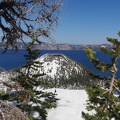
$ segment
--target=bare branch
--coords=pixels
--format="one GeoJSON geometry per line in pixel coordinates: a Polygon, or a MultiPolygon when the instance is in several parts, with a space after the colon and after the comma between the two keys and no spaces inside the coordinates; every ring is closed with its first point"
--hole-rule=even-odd
{"type": "Polygon", "coordinates": [[[37,4],[36,2],[34,5],[33,5],[25,12],[22,14],[24,15],[31,11],[37,4]]]}
{"type": "Polygon", "coordinates": [[[114,88],[120,93],[120,91],[113,83],[114,88]]]}
{"type": "Polygon", "coordinates": [[[33,34],[36,37],[42,37],[44,36],[50,38],[50,33],[52,29],[53,26],[54,28],[54,25],[57,25],[59,10],[62,5],[61,2],[61,0],[51,0],[53,1],[45,0],[24,0],[20,1],[20,0],[17,1],[13,0],[7,1],[9,0],[5,0],[0,3],[0,28],[1,28],[3,32],[3,36],[1,40],[6,43],[6,49],[11,45],[14,49],[14,43],[18,41],[19,40],[24,41],[24,36],[27,36],[30,40],[33,34]]]}

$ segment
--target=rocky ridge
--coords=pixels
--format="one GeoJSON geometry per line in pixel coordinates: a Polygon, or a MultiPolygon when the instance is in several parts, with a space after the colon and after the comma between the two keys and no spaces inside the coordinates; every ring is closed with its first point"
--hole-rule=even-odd
{"type": "MultiPolygon", "coordinates": [[[[64,44],[50,43],[43,42],[40,44],[36,44],[35,47],[36,49],[43,50],[83,50],[87,47],[88,47],[94,50],[99,50],[100,47],[103,46],[107,48],[111,48],[111,45],[109,44],[80,44],[76,45],[70,44],[66,44],[62,43],[64,44]]],[[[22,42],[18,42],[17,44],[17,48],[20,49],[25,49],[26,47],[22,42]]],[[[4,44],[1,42],[0,43],[0,49],[3,49],[4,48],[4,44]]],[[[8,49],[12,49],[10,45],[8,48],[8,49]]],[[[28,44],[26,41],[26,46],[28,44]]]]}

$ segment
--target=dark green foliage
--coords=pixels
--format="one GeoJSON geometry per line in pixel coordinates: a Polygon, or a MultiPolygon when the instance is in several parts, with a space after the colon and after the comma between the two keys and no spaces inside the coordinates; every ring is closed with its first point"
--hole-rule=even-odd
{"type": "MultiPolygon", "coordinates": [[[[55,93],[45,93],[42,91],[37,89],[38,87],[48,85],[49,82],[42,81],[39,77],[45,74],[43,74],[38,73],[39,66],[40,67],[42,67],[40,62],[34,60],[38,57],[38,55],[41,53],[37,50],[33,48],[36,42],[41,43],[37,38],[47,38],[51,39],[50,34],[53,29],[57,24],[58,20],[59,9],[62,4],[61,5],[61,0],[51,0],[53,1],[45,0],[47,1],[41,0],[18,0],[20,1],[12,0],[2,0],[0,3],[0,8],[1,12],[0,17],[0,28],[2,32],[1,41],[3,42],[1,47],[0,48],[4,49],[5,51],[10,48],[18,50],[18,48],[17,44],[20,40],[24,45],[26,48],[27,46],[26,50],[28,53],[25,57],[27,61],[26,65],[22,66],[22,68],[17,70],[18,75],[17,78],[14,78],[11,83],[6,83],[6,86],[16,90],[14,93],[0,94],[0,99],[5,100],[11,100],[9,101],[17,100],[21,105],[22,106],[19,105],[23,111],[25,111],[29,113],[30,110],[37,111],[39,112],[43,119],[44,120],[46,119],[47,111],[46,113],[46,108],[56,107],[56,103],[55,93]],[[27,45],[24,38],[28,38],[31,42],[27,45]],[[29,101],[31,101],[36,104],[36,106],[28,105],[29,101]],[[13,86],[17,84],[20,87],[13,86]],[[43,94],[47,94],[44,97],[43,94]],[[47,101],[42,99],[48,99],[47,101]],[[49,101],[50,98],[50,103],[49,101]]],[[[30,119],[32,120],[33,118],[30,114],[30,119]]]]}
{"type": "MultiPolygon", "coordinates": [[[[111,49],[106,49],[105,47],[101,47],[100,50],[101,51],[105,53],[107,55],[111,56],[111,63],[108,63],[102,62],[95,58],[95,56],[96,52],[91,50],[92,49],[87,48],[86,51],[87,56],[89,57],[91,62],[93,63],[95,68],[103,72],[110,72],[111,74],[111,76],[106,77],[101,77],[103,78],[104,78],[106,84],[102,87],[95,85],[97,86],[92,86],[86,90],[88,94],[89,99],[87,102],[87,110],[89,111],[93,111],[94,113],[95,114],[91,114],[82,112],[82,115],[85,120],[109,120],[113,119],[116,120],[120,120],[120,80],[116,80],[116,74],[118,71],[117,67],[116,67],[118,63],[117,64],[117,60],[120,58],[120,43],[117,39],[111,38],[107,38],[108,41],[112,43],[112,45],[111,49]],[[114,94],[118,93],[117,94],[117,95],[114,94]]],[[[94,78],[100,78],[101,76],[98,75],[96,76],[95,77],[93,73],[92,76],[94,78]]]]}
{"type": "MultiPolygon", "coordinates": [[[[119,101],[120,103],[120,98],[115,96],[116,95],[106,93],[106,92],[107,91],[102,88],[98,86],[99,87],[92,87],[87,89],[87,92],[89,96],[89,99],[87,109],[89,111],[94,110],[96,113],[93,115],[83,113],[83,117],[87,120],[90,120],[88,119],[94,116],[94,119],[97,120],[112,120],[110,119],[115,118],[115,120],[119,120],[120,116],[119,109],[120,111],[120,106],[119,101]]],[[[93,120],[92,118],[91,120],[93,120]]]]}
{"type": "MultiPolygon", "coordinates": [[[[42,63],[38,62],[40,61],[35,61],[35,58],[36,60],[40,52],[38,50],[34,49],[34,42],[31,42],[26,50],[27,50],[28,54],[29,55],[25,55],[25,57],[28,61],[26,65],[22,67],[22,70],[21,68],[20,73],[18,77],[18,80],[20,84],[28,94],[29,94],[27,98],[31,97],[30,98],[30,102],[31,101],[36,104],[36,106],[32,106],[27,104],[24,105],[23,109],[26,111],[38,111],[42,117],[43,119],[44,120],[45,120],[47,115],[46,108],[49,108],[56,107],[56,103],[57,99],[55,98],[56,94],[54,93],[44,92],[39,89],[38,88],[37,90],[38,86],[44,85],[42,84],[47,85],[48,85],[47,83],[49,82],[45,82],[41,81],[40,76],[42,76],[45,74],[41,74],[37,72],[40,67],[41,67],[42,63]],[[42,97],[42,101],[41,99],[42,97]],[[43,99],[44,97],[44,101],[43,99]]],[[[23,94],[19,95],[25,98],[26,97],[22,96],[23,94]]]]}
{"type": "Polygon", "coordinates": [[[28,113],[30,120],[34,120],[34,118],[30,115],[30,111],[37,111],[39,113],[43,120],[46,120],[47,114],[46,108],[47,109],[49,109],[53,107],[56,107],[56,102],[58,99],[56,97],[56,92],[52,93],[53,92],[45,92],[43,91],[41,86],[49,85],[47,81],[46,82],[41,80],[40,77],[41,76],[45,75],[43,74],[38,73],[38,69],[41,67],[42,63],[38,61],[35,61],[35,58],[36,60],[39,54],[39,51],[35,49],[34,48],[34,42],[35,41],[31,42],[30,43],[27,49],[26,49],[28,53],[25,57],[27,60],[27,64],[16,70],[18,74],[17,79],[16,77],[15,81],[18,82],[19,86],[21,86],[22,89],[19,88],[16,92],[15,90],[14,96],[9,95],[11,94],[5,95],[1,95],[1,99],[6,100],[12,101],[16,99],[19,104],[19,106],[17,106],[23,110],[21,111],[24,111],[28,113]],[[31,102],[35,104],[34,106],[32,106],[34,105],[29,103],[31,102]]]}

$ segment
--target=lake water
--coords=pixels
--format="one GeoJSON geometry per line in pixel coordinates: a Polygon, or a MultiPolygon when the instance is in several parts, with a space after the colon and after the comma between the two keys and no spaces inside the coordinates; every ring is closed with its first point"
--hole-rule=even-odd
{"type": "MultiPolygon", "coordinates": [[[[94,68],[92,63],[90,63],[90,61],[88,57],[86,55],[84,50],[42,50],[40,55],[39,57],[47,53],[59,53],[63,54],[76,61],[85,66],[97,74],[99,74],[103,76],[105,75],[106,76],[110,74],[108,73],[103,73],[99,71],[94,68]]],[[[9,50],[4,54],[3,55],[1,50],[0,53],[0,67],[2,67],[6,69],[6,70],[10,70],[11,69],[16,68],[26,63],[26,61],[23,55],[27,53],[26,52],[25,50],[20,50],[17,52],[10,50],[9,50]]],[[[110,63],[110,58],[109,56],[105,57],[107,56],[103,53],[99,51],[97,51],[96,57],[105,62],[110,63]]],[[[117,77],[118,78],[120,78],[120,74],[118,70],[117,77]]],[[[120,64],[118,64],[118,68],[120,71],[120,64]]],[[[120,60],[118,60],[118,63],[120,63],[120,60]]]]}

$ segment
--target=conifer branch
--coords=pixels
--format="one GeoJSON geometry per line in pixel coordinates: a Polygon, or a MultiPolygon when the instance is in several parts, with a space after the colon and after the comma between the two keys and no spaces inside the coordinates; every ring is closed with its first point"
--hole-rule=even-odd
{"type": "MultiPolygon", "coordinates": [[[[95,113],[91,115],[91,114],[84,113],[82,114],[84,119],[86,120],[90,119],[89,120],[93,119],[98,120],[110,120],[114,118],[115,120],[119,120],[120,118],[120,103],[120,89],[119,91],[120,85],[120,81],[116,79],[116,74],[118,70],[116,64],[117,66],[117,61],[120,57],[120,42],[117,41],[119,40],[112,38],[108,38],[106,39],[114,45],[110,48],[112,49],[102,48],[100,50],[111,57],[111,62],[110,64],[106,63],[104,63],[100,61],[94,57],[95,52],[94,52],[90,49],[88,49],[87,47],[86,52],[91,61],[94,65],[94,67],[101,71],[105,72],[107,71],[111,73],[111,76],[106,77],[106,82],[105,86],[101,87],[97,86],[97,85],[91,88],[88,88],[87,91],[89,98],[87,109],[90,110],[94,110],[95,112],[95,113]],[[118,96],[115,96],[115,92],[118,91],[118,96]]],[[[120,31],[119,34],[120,36],[120,31]]]]}

